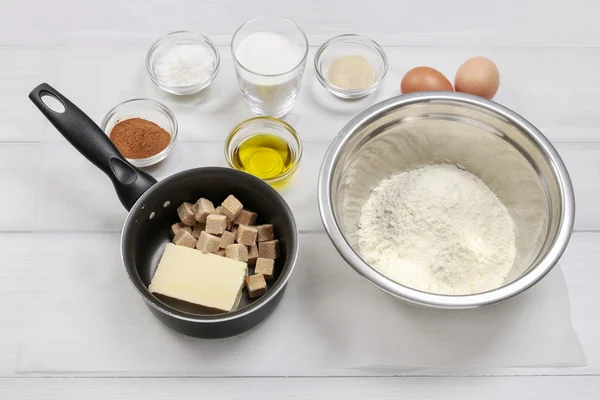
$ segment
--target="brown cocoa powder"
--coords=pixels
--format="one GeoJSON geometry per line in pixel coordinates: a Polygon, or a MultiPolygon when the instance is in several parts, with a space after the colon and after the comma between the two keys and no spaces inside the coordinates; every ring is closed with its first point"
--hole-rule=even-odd
{"type": "Polygon", "coordinates": [[[167,147],[171,140],[170,134],[165,130],[153,122],[140,118],[131,118],[117,123],[110,132],[110,139],[124,156],[131,159],[141,159],[150,157],[156,155],[167,147]]]}

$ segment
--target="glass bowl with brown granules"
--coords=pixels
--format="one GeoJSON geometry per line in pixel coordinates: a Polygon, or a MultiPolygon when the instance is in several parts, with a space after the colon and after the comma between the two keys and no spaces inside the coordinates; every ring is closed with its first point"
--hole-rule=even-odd
{"type": "Polygon", "coordinates": [[[103,130],[127,160],[137,167],[145,167],[153,165],[161,161],[167,157],[177,141],[178,125],[174,115],[170,109],[160,102],[147,98],[138,98],[121,102],[111,109],[104,118],[101,124],[103,130]]]}

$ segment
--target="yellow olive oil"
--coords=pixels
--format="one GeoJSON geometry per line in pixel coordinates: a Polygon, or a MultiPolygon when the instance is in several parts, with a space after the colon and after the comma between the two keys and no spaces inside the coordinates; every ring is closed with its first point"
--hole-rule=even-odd
{"type": "Polygon", "coordinates": [[[295,154],[286,141],[280,137],[270,134],[257,134],[247,138],[241,142],[233,152],[233,163],[235,168],[247,172],[264,180],[269,180],[276,179],[284,175],[294,166],[295,160],[295,154]]]}

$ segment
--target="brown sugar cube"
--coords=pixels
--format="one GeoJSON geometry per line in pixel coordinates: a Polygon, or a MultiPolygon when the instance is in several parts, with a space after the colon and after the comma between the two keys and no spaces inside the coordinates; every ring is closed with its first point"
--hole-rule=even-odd
{"type": "Polygon", "coordinates": [[[223,202],[221,205],[222,209],[222,213],[226,215],[231,221],[235,220],[242,210],[243,206],[241,202],[236,198],[232,195],[229,195],[223,202]]]}
{"type": "Polygon", "coordinates": [[[197,249],[206,254],[211,253],[217,253],[219,247],[220,239],[219,237],[211,235],[205,231],[202,231],[199,237],[196,247],[197,249]]]}
{"type": "Polygon", "coordinates": [[[248,269],[249,268],[246,268],[245,275],[242,285],[242,288],[246,287],[247,283],[247,280],[249,276],[248,269]]]}
{"type": "Polygon", "coordinates": [[[269,240],[271,241],[259,242],[258,245],[259,253],[259,257],[264,258],[277,259],[279,256],[279,240],[269,240]]]}
{"type": "Polygon", "coordinates": [[[257,235],[257,229],[254,227],[246,225],[239,225],[237,233],[237,239],[236,237],[237,242],[245,245],[250,246],[256,243],[257,235]]]}
{"type": "Polygon", "coordinates": [[[226,257],[226,254],[225,249],[219,249],[216,254],[222,257],[226,257]]]}
{"type": "Polygon", "coordinates": [[[180,230],[184,230],[190,233],[192,233],[192,232],[191,228],[182,222],[178,222],[180,223],[176,223],[171,226],[171,231],[173,235],[176,235],[180,230]]]}
{"type": "Polygon", "coordinates": [[[260,225],[256,226],[258,233],[257,241],[262,242],[272,240],[276,239],[275,238],[274,233],[274,229],[272,224],[262,224],[264,225],[260,225]]]}
{"type": "Polygon", "coordinates": [[[239,225],[254,225],[258,216],[257,213],[244,209],[242,209],[242,210],[238,216],[233,221],[234,224],[239,225]]]}
{"type": "Polygon", "coordinates": [[[231,234],[232,232],[235,236],[236,241],[237,239],[238,228],[237,226],[233,226],[231,229],[231,234]]]}
{"type": "Polygon", "coordinates": [[[228,231],[224,231],[221,237],[219,248],[224,249],[228,248],[226,247],[235,243],[235,234],[232,233],[228,231]]]}
{"type": "Polygon", "coordinates": [[[177,208],[177,212],[180,219],[185,225],[192,226],[197,222],[193,211],[193,207],[192,203],[184,202],[177,208]]]}
{"type": "Polygon", "coordinates": [[[267,281],[273,278],[274,268],[274,264],[275,260],[266,258],[258,258],[256,262],[255,270],[255,274],[262,274],[267,281]]]}
{"type": "Polygon", "coordinates": [[[257,244],[253,244],[252,246],[248,246],[248,264],[255,264],[259,256],[257,244]]]}
{"type": "Polygon", "coordinates": [[[172,242],[176,245],[188,247],[193,249],[196,246],[197,242],[196,238],[193,237],[191,233],[190,233],[186,230],[180,229],[174,237],[172,242]]]}
{"type": "Polygon", "coordinates": [[[209,214],[215,214],[215,209],[213,203],[209,200],[204,198],[200,198],[193,206],[193,210],[195,218],[198,222],[205,223],[206,219],[209,214]]]}
{"type": "MultiPolygon", "coordinates": [[[[233,222],[228,218],[227,219],[227,223],[226,228],[227,230],[231,230],[232,226],[233,226],[233,222]]],[[[223,211],[223,209],[221,206],[217,206],[219,207],[216,207],[216,212],[217,214],[226,215],[223,211]]]]}
{"type": "Polygon", "coordinates": [[[205,230],[206,224],[197,222],[193,227],[192,231],[192,235],[198,239],[201,233],[201,232],[205,230]]]}
{"type": "Polygon", "coordinates": [[[261,274],[250,275],[246,280],[246,284],[250,298],[254,298],[259,297],[265,294],[267,290],[267,285],[265,279],[265,277],[261,274]]]}
{"type": "Polygon", "coordinates": [[[197,240],[199,237],[201,232],[205,230],[205,228],[206,224],[197,222],[194,226],[193,229],[192,234],[197,240]]]}
{"type": "Polygon", "coordinates": [[[205,231],[208,233],[218,235],[222,234],[226,228],[226,216],[218,214],[211,214],[206,217],[206,226],[205,231]]]}
{"type": "Polygon", "coordinates": [[[229,258],[239,261],[246,262],[248,261],[248,252],[247,247],[241,244],[231,244],[233,245],[228,245],[226,249],[226,257],[229,258]]]}

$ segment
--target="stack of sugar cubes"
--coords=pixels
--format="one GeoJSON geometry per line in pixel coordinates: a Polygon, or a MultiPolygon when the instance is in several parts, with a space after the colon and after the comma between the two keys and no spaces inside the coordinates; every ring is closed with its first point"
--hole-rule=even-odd
{"type": "Polygon", "coordinates": [[[242,203],[233,195],[229,195],[216,209],[212,201],[202,197],[194,204],[185,202],[176,210],[181,221],[171,226],[171,230],[174,237],[172,242],[176,245],[197,249],[206,254],[211,253],[246,263],[254,266],[254,273],[246,277],[246,287],[251,298],[262,296],[267,290],[267,280],[273,280],[275,261],[279,256],[279,240],[275,239],[273,224],[267,224],[255,225],[258,217],[257,213],[244,208],[242,203]]]}

